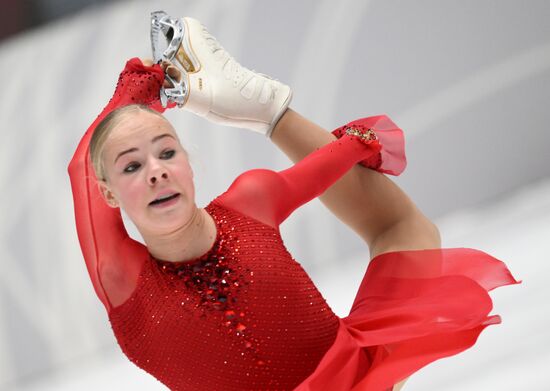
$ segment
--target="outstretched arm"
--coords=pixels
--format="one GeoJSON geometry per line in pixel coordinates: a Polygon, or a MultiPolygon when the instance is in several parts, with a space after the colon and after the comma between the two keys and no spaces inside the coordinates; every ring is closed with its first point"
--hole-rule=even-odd
{"type": "MultiPolygon", "coordinates": [[[[385,252],[440,247],[440,239],[438,230],[432,222],[426,218],[410,199],[399,187],[381,173],[356,165],[325,192],[320,199],[336,216],[355,231],[368,243],[372,257],[385,252]]],[[[314,150],[335,140],[335,136],[289,108],[277,124],[270,139],[292,160],[297,163],[314,150]]]]}
{"type": "Polygon", "coordinates": [[[108,206],[101,195],[89,155],[89,143],[95,127],[108,113],[121,106],[136,103],[150,105],[161,112],[162,108],[158,103],[159,91],[164,79],[164,73],[159,66],[150,67],[144,66],[140,60],[136,58],[129,61],[120,76],[115,93],[109,103],[88,129],[82,138],[68,167],[73,195],[76,225],[79,240],[87,268],[97,295],[108,310],[123,300],[131,290],[136,279],[141,265],[138,261],[145,255],[143,246],[129,238],[123,223],[119,209],[114,209],[108,206]]]}
{"type": "Polygon", "coordinates": [[[226,205],[274,227],[278,227],[295,209],[314,198],[322,194],[357,163],[364,160],[375,161],[380,154],[382,147],[378,140],[373,138],[372,132],[365,132],[354,135],[346,135],[314,151],[290,168],[279,172],[264,169],[250,170],[237,178],[226,193],[219,197],[220,201],[226,205]]]}

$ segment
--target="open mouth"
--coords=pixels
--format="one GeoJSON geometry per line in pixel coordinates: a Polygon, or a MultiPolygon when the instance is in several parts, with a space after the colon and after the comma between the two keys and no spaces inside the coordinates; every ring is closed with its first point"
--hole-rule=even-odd
{"type": "Polygon", "coordinates": [[[162,204],[170,201],[180,196],[180,194],[179,193],[175,193],[175,194],[168,196],[163,197],[153,201],[148,204],[151,205],[153,205],[151,206],[162,204]]]}

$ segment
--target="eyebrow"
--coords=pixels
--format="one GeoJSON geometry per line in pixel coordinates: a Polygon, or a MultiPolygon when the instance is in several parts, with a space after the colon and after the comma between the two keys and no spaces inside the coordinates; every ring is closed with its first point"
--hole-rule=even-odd
{"type": "MultiPolygon", "coordinates": [[[[138,148],[134,147],[123,151],[118,154],[114,161],[115,165],[117,161],[122,155],[133,152],[138,151],[138,148]]],[[[163,138],[168,137],[175,139],[171,134],[166,133],[154,137],[151,141],[151,143],[153,143],[163,138]]]]}

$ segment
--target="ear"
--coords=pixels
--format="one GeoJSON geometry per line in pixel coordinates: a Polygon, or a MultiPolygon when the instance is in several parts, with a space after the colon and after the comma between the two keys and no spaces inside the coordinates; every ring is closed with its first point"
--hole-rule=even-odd
{"type": "Polygon", "coordinates": [[[119,207],[119,205],[118,201],[106,182],[102,180],[98,180],[98,185],[100,189],[100,192],[106,202],[110,207],[115,208],[119,207]]]}

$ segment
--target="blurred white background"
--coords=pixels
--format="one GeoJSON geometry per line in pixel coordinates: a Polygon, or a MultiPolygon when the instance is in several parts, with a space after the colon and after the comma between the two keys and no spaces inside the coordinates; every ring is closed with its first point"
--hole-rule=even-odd
{"type": "MultiPolygon", "coordinates": [[[[119,72],[128,58],[150,56],[149,13],[158,9],[199,19],[243,65],[275,77],[290,85],[295,92],[292,107],[329,130],[358,117],[388,113],[406,132],[409,167],[396,181],[428,216],[439,224],[445,247],[475,247],[504,260],[522,284],[493,291],[495,309],[504,323],[485,329],[475,346],[460,355],[434,363],[412,376],[403,390],[550,390],[550,343],[547,277],[550,273],[550,71],[550,4],[546,1],[436,1],[351,0],[331,1],[160,0],[104,2],[0,42],[1,99],[0,186],[0,390],[163,390],[163,385],[130,363],[121,353],[112,334],[103,306],[96,297],[85,268],[76,234],[67,165],[83,133],[110,98],[119,72]]],[[[309,273],[337,315],[346,316],[369,259],[367,247],[324,209],[318,201],[313,201],[288,219],[281,230],[288,248],[309,273]]],[[[290,163],[268,140],[247,131],[214,126],[183,111],[173,111],[168,114],[193,156],[199,204],[203,205],[226,189],[233,179],[246,169],[258,167],[282,169],[290,163]]],[[[41,2],[29,2],[29,10],[41,2]]]]}

